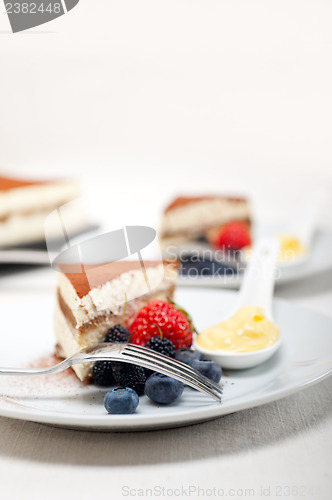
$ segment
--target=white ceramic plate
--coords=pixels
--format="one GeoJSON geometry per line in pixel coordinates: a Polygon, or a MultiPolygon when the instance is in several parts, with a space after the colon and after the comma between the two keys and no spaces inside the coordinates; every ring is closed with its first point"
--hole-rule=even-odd
{"type": "MultiPolygon", "coordinates": [[[[332,366],[332,320],[310,311],[295,306],[283,301],[275,301],[275,317],[281,327],[283,335],[283,345],[273,358],[258,367],[249,370],[228,372],[223,376],[224,400],[222,405],[187,387],[182,398],[175,404],[163,407],[152,404],[145,396],[140,398],[140,404],[136,414],[119,416],[106,414],[103,405],[103,397],[106,391],[92,385],[81,384],[70,370],[62,374],[45,377],[0,377],[0,415],[8,417],[79,429],[114,431],[124,431],[175,427],[199,422],[270,402],[298,391],[329,376],[332,366]]],[[[40,362],[42,357],[49,361],[54,345],[52,329],[52,301],[47,297],[36,301],[36,307],[21,305],[19,315],[8,307],[0,309],[2,324],[0,342],[0,366],[25,366],[40,362]]],[[[218,290],[196,289],[178,289],[176,300],[191,312],[199,329],[218,321],[231,307],[235,299],[234,292],[218,290]]]]}
{"type": "MultiPolygon", "coordinates": [[[[326,232],[318,232],[315,236],[310,253],[307,260],[288,266],[280,266],[276,281],[276,285],[294,281],[300,279],[309,277],[319,273],[332,269],[332,233],[326,232]]],[[[242,278],[239,274],[225,276],[209,276],[199,277],[195,276],[189,277],[184,276],[179,278],[179,283],[183,286],[189,286],[225,288],[235,289],[240,286],[242,278]]]]}

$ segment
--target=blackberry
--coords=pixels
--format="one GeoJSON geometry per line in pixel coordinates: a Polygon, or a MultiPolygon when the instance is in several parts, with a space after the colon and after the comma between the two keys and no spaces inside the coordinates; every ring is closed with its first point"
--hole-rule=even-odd
{"type": "Polygon", "coordinates": [[[123,387],[128,387],[132,389],[139,395],[143,395],[145,386],[146,378],[147,378],[143,367],[125,363],[117,362],[112,363],[113,370],[113,374],[116,384],[123,387]]]}
{"type": "MultiPolygon", "coordinates": [[[[147,347],[158,353],[174,358],[175,354],[175,347],[173,343],[168,339],[164,337],[165,338],[157,337],[152,337],[145,345],[145,347],[147,347]]],[[[145,373],[147,378],[155,372],[151,370],[146,368],[145,369],[145,373]]]]}
{"type": "Polygon", "coordinates": [[[112,368],[113,363],[109,361],[98,361],[94,364],[93,369],[93,374],[92,372],[93,381],[96,385],[103,386],[109,386],[114,384],[114,380],[112,368]]]}
{"type": "MultiPolygon", "coordinates": [[[[105,386],[114,385],[115,381],[114,380],[112,368],[114,365],[114,363],[109,361],[99,361],[94,364],[93,370],[93,380],[95,384],[101,386],[105,386]]],[[[119,324],[116,324],[107,331],[104,341],[105,342],[126,343],[130,336],[130,332],[123,326],[119,324]]]]}
{"type": "Polygon", "coordinates": [[[175,348],[174,344],[167,338],[153,337],[145,344],[145,347],[149,348],[157,352],[166,356],[174,358],[175,354],[175,348]]]}
{"type": "Polygon", "coordinates": [[[116,324],[107,331],[104,342],[107,342],[126,343],[130,337],[130,333],[128,329],[123,326],[119,324],[116,324]]]}

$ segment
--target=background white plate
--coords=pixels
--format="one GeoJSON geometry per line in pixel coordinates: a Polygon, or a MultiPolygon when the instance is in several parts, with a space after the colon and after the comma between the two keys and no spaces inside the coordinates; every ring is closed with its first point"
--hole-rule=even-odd
{"type": "MultiPolygon", "coordinates": [[[[294,281],[299,279],[306,278],[325,271],[332,269],[332,232],[320,231],[315,236],[309,257],[306,261],[287,267],[281,267],[278,271],[278,276],[276,281],[276,285],[294,281]]],[[[205,276],[199,277],[195,276],[191,277],[181,276],[179,279],[179,283],[184,286],[214,287],[218,287],[234,289],[240,286],[242,279],[242,275],[236,274],[227,276],[205,276]]]]}
{"type": "MultiPolygon", "coordinates": [[[[160,407],[149,402],[146,397],[141,397],[137,414],[118,416],[106,414],[103,405],[103,397],[106,391],[95,386],[81,384],[71,372],[47,377],[0,377],[0,415],[66,427],[116,431],[151,429],[180,426],[210,419],[247,408],[257,406],[291,394],[326,377],[332,370],[332,320],[320,315],[278,300],[275,305],[275,316],[281,327],[284,341],[282,347],[272,359],[260,366],[249,370],[226,373],[222,380],[224,387],[224,401],[221,405],[187,387],[183,396],[176,404],[160,407]]],[[[52,300],[45,298],[36,302],[35,307],[26,307],[21,303],[19,314],[16,309],[0,308],[2,323],[0,345],[0,366],[26,366],[52,354],[54,343],[52,328],[52,300]]],[[[235,293],[227,291],[198,289],[179,289],[176,299],[192,313],[198,329],[216,322],[228,311],[235,299],[235,293]]]]}

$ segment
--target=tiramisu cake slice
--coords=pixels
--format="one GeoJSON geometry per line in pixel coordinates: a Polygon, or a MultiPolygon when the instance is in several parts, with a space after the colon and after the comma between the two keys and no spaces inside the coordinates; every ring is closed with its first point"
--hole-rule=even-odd
{"type": "Polygon", "coordinates": [[[204,196],[188,197],[182,196],[177,198],[168,205],[164,212],[161,224],[160,237],[162,247],[165,251],[170,247],[204,240],[210,242],[214,239],[214,235],[222,229],[224,225],[233,221],[240,221],[245,223],[248,228],[250,228],[251,217],[249,204],[248,200],[242,197],[210,196],[204,196]]]}
{"type": "MultiPolygon", "coordinates": [[[[44,221],[46,216],[55,209],[60,206],[65,204],[81,195],[81,191],[77,182],[72,180],[44,181],[34,181],[0,176],[0,246],[5,246],[25,244],[44,240],[44,221]]],[[[73,226],[81,228],[82,216],[76,213],[71,215],[71,221],[73,226]]],[[[54,234],[55,238],[59,234],[54,234]]]]}
{"type": "MultiPolygon", "coordinates": [[[[145,261],[142,267],[141,261],[120,261],[107,263],[94,267],[88,265],[76,272],[70,266],[70,272],[64,268],[64,272],[58,272],[58,286],[55,313],[55,332],[57,340],[57,353],[62,357],[66,358],[86,347],[102,342],[108,329],[124,320],[124,325],[129,326],[141,308],[150,301],[155,299],[166,300],[172,298],[177,277],[177,265],[173,263],[154,261],[145,261]]],[[[80,380],[89,381],[91,374],[91,365],[74,365],[74,370],[80,380]]]]}

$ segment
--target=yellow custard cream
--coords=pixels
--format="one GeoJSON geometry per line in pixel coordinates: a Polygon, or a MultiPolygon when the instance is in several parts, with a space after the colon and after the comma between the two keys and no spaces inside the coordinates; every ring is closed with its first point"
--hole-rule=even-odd
{"type": "Polygon", "coordinates": [[[280,334],[280,330],[278,326],[267,318],[262,308],[254,306],[247,306],[238,310],[234,316],[214,326],[207,328],[198,335],[196,341],[202,348],[213,351],[221,351],[237,353],[241,353],[250,352],[263,349],[272,345],[279,339],[280,334]]]}
{"type": "Polygon", "coordinates": [[[279,258],[284,261],[285,260],[291,260],[295,257],[296,258],[300,256],[300,255],[304,255],[307,251],[306,247],[303,245],[299,239],[291,235],[285,235],[279,235],[280,247],[280,251],[279,258]]]}

